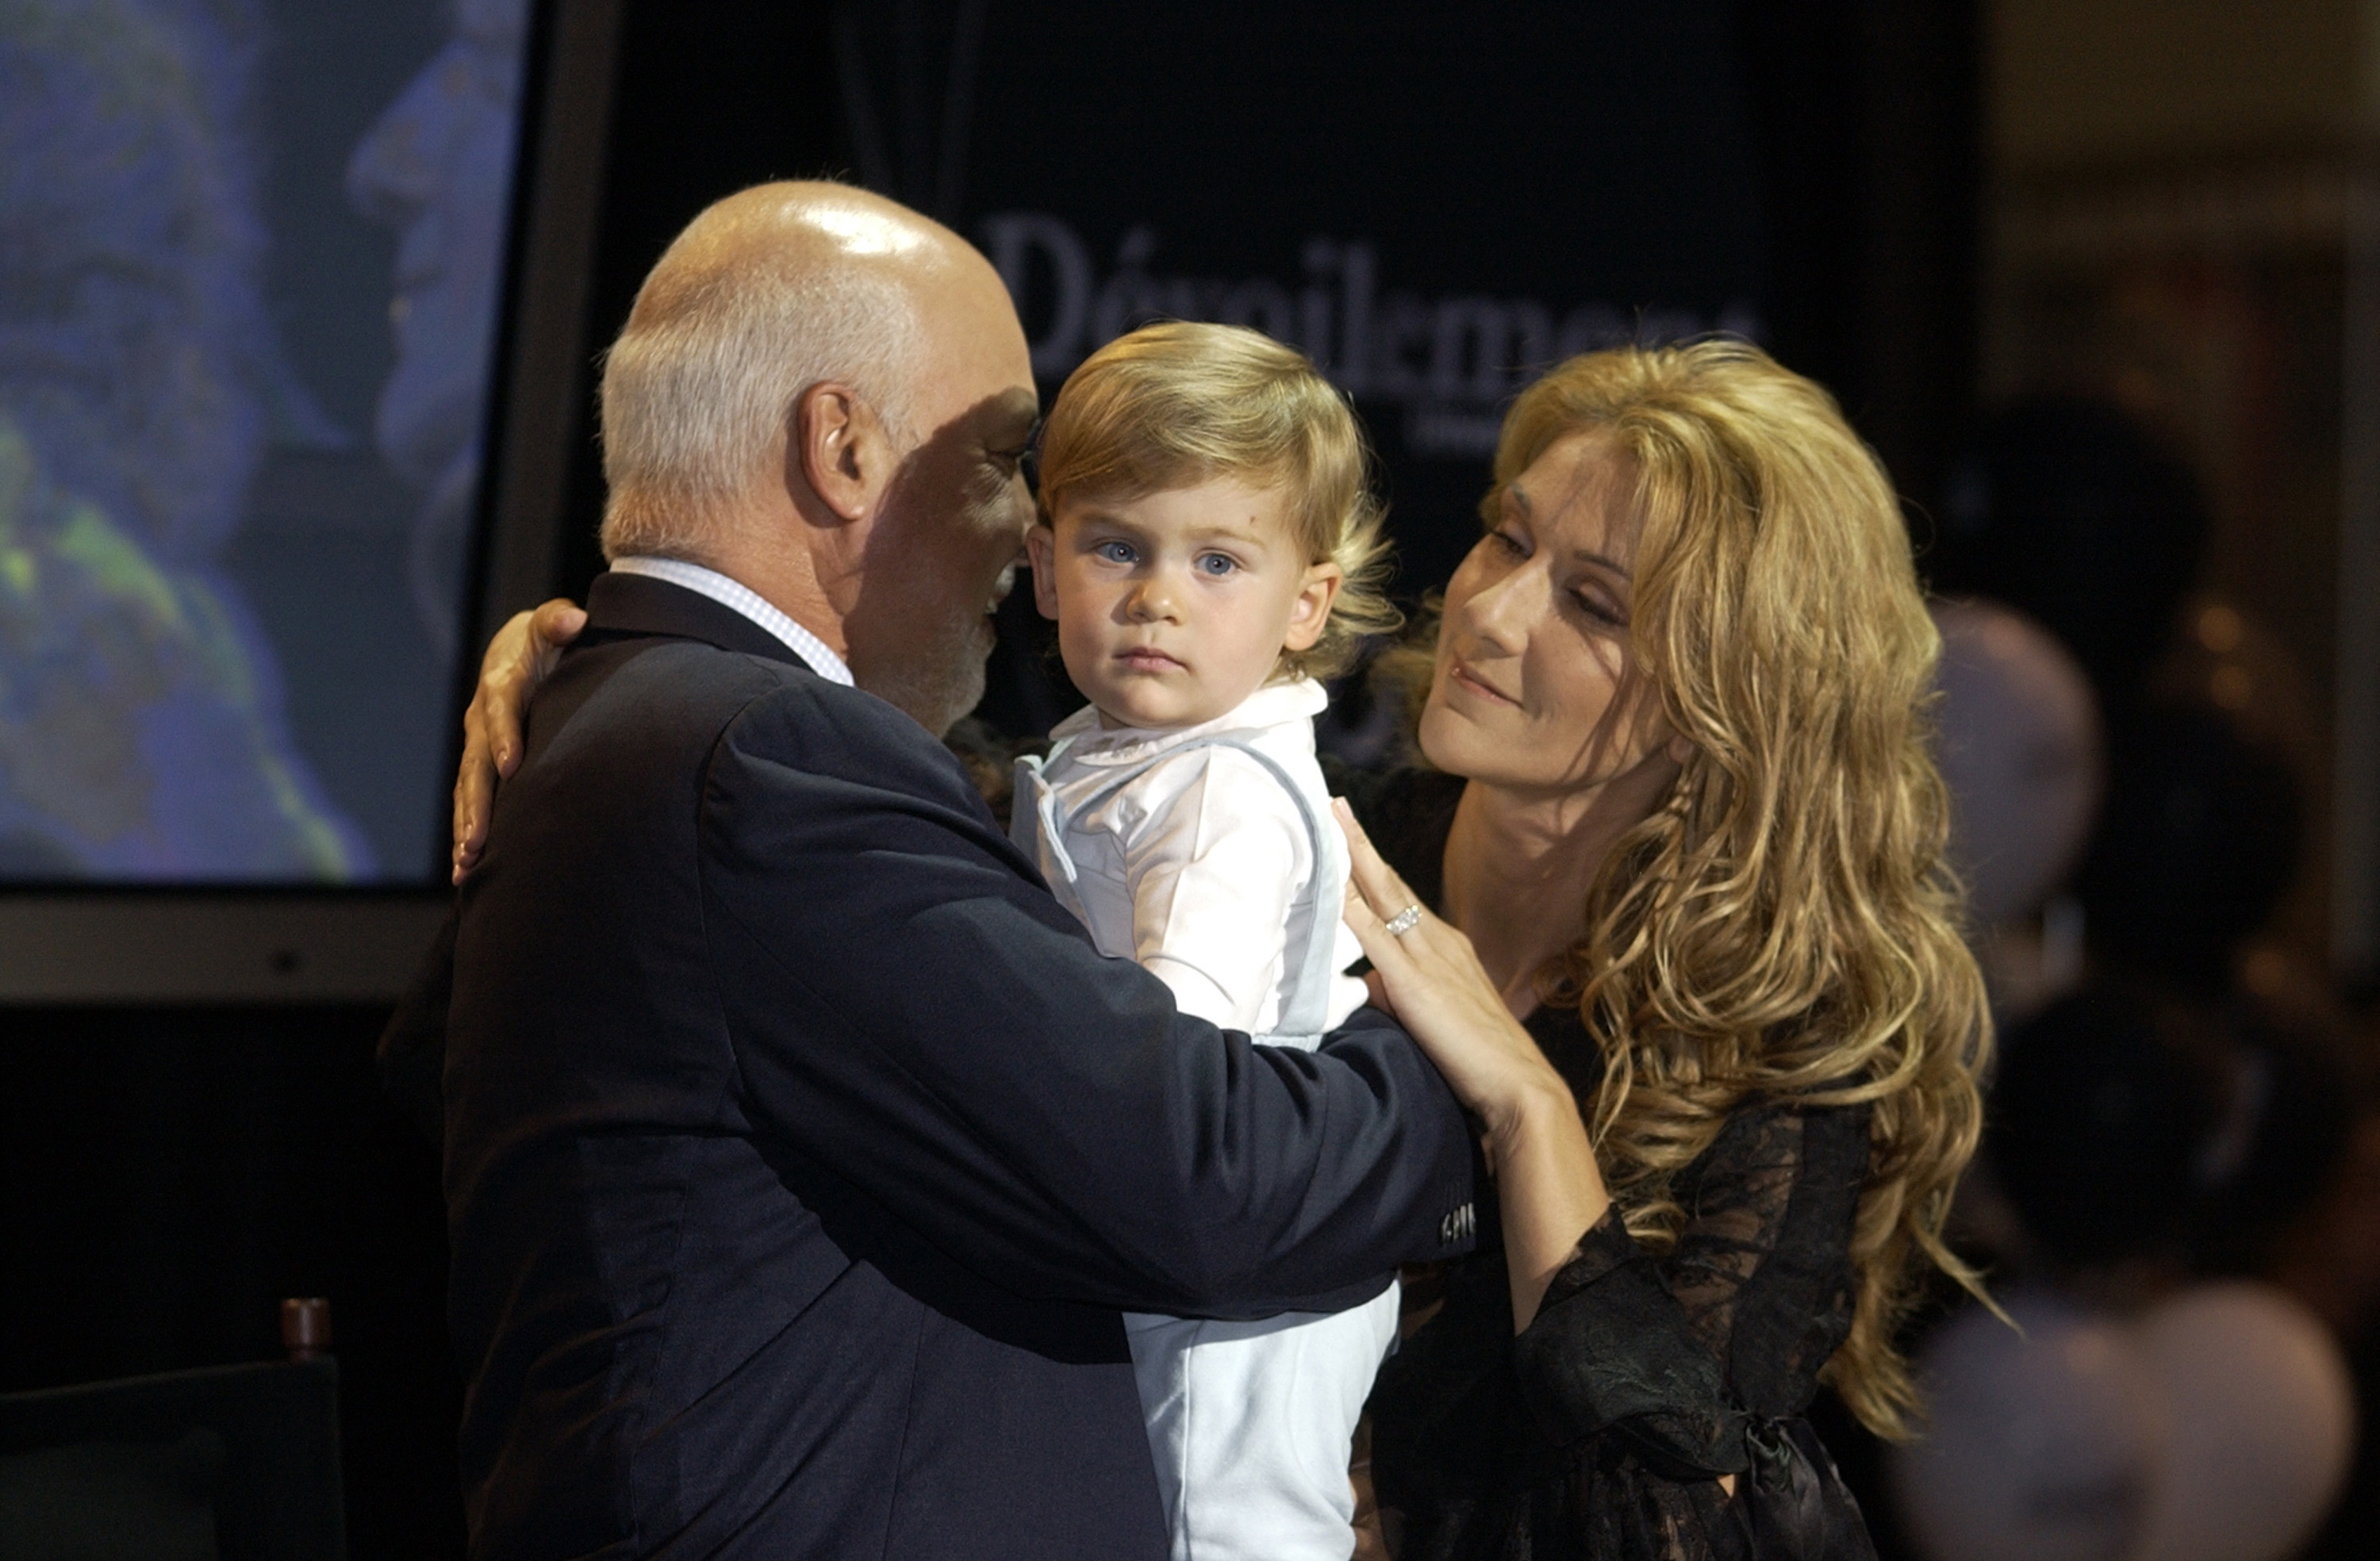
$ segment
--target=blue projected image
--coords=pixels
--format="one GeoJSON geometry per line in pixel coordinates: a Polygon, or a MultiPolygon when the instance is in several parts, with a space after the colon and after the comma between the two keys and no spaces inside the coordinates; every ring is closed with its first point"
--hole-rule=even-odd
{"type": "Polygon", "coordinates": [[[399,235],[389,311],[397,357],[379,394],[373,428],[376,445],[387,463],[425,496],[412,529],[409,567],[415,605],[443,656],[452,658],[459,628],[457,590],[477,489],[485,403],[516,143],[526,0],[461,0],[453,37],[375,124],[347,166],[347,188],[355,207],[399,235]]]}
{"type": "Polygon", "coordinates": [[[517,115],[526,0],[361,7],[231,0],[0,0],[0,878],[14,880],[427,882],[436,871],[447,696],[461,613],[517,115]]]}

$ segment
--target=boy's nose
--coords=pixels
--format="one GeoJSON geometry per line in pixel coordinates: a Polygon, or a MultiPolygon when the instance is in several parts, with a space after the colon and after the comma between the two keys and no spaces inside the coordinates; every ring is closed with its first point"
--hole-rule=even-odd
{"type": "Polygon", "coordinates": [[[1175,594],[1160,576],[1141,581],[1133,591],[1128,605],[1135,622],[1173,621],[1178,616],[1175,594]]]}

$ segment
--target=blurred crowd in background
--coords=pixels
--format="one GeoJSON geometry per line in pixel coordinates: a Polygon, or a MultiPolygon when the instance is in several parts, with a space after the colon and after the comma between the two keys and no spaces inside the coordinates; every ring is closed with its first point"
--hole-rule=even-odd
{"type": "Polygon", "coordinates": [[[2380,1022],[2355,894],[2352,843],[2380,810],[2354,747],[2371,612],[2352,588],[2358,538],[2369,530],[2371,284],[2371,70],[2338,52],[2372,27],[2371,6],[2102,4],[2083,8],[2005,0],[1990,7],[1983,415],[1917,539],[1946,641],[1938,722],[1978,950],[2001,1035],[1985,1143],[1956,1221],[2016,1329],[1950,1296],[1923,1323],[1918,1352],[1933,1400],[1927,1439],[1875,1456],[1879,1547],[1936,1561],[2263,1561],[2373,1555],[2380,1519],[2380,1022]]]}
{"type": "MultiPolygon", "coordinates": [[[[2204,587],[2207,506],[2185,466],[2117,401],[2069,393],[2023,398],[1993,416],[1958,477],[1958,502],[1927,553],[1945,643],[1938,721],[1976,947],[1992,987],[2001,1042],[1983,1154],[1961,1196],[1961,1242],[1987,1265],[2014,1330],[1972,1304],[1934,1320],[1921,1350],[1933,1395],[1931,1436],[1890,1458],[1891,1516],[1916,1554],[1949,1561],[2008,1557],[2276,1558],[2298,1553],[2348,1487],[2360,1398],[2380,1388],[2380,1112],[2369,1018],[2291,933],[2290,904],[2307,879],[2314,740],[2306,679],[2274,630],[2204,587]]],[[[2363,1554],[2377,1521],[2367,1475],[2332,1521],[2344,1555],[2363,1554]]]]}

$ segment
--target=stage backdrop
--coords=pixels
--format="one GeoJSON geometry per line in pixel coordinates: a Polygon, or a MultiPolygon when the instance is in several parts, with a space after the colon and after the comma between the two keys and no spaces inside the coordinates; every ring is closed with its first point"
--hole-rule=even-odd
{"type": "MultiPolygon", "coordinates": [[[[1730,0],[1449,7],[1401,0],[1243,7],[1050,0],[901,0],[818,6],[627,5],[590,344],[615,331],[638,279],[674,231],[710,199],[758,178],[834,172],[948,221],[985,248],[1016,294],[1046,401],[1082,357],[1134,324],[1162,316],[1244,322],[1304,348],[1354,398],[1378,450],[1406,599],[1442,582],[1472,541],[1501,410],[1534,373],[1581,349],[1729,332],[1760,341],[1838,387],[1857,417],[1889,386],[1864,317],[1889,321],[1941,380],[1961,380],[1961,322],[1866,307],[1893,275],[1940,275],[1946,296],[1966,291],[1959,256],[1899,266],[1876,244],[1944,189],[1953,209],[1972,200],[1972,173],[1957,139],[1905,132],[1925,70],[1896,75],[1888,103],[1863,85],[1901,54],[1930,69],[1962,70],[1960,24],[1888,36],[1854,4],[1814,5],[1783,20],[1730,0]],[[1888,187],[1900,196],[1880,222],[1868,194],[1888,187]]],[[[1022,592],[1011,601],[984,715],[1013,732],[1042,729],[1073,697],[1034,646],[1037,626],[1022,592]]],[[[575,590],[597,566],[590,533],[601,493],[590,458],[577,478],[563,585],[575,590]]]]}

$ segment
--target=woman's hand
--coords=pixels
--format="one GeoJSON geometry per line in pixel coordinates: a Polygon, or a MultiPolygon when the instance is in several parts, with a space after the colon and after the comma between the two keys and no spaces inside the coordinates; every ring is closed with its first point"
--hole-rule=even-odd
{"type": "Polygon", "coordinates": [[[493,637],[483,659],[480,680],[465,716],[465,745],[454,793],[452,863],[453,880],[459,885],[477,864],[485,847],[496,784],[517,769],[523,749],[523,714],[529,698],[553,670],[563,649],[585,629],[587,612],[567,599],[556,599],[513,616],[493,637]]]}
{"type": "Polygon", "coordinates": [[[1373,990],[1435,1062],[1458,1097],[1488,1123],[1488,1158],[1497,1179],[1515,1329],[1526,1328],[1553,1277],[1610,1204],[1573,1095],[1508,1006],[1463,933],[1431,913],[1379,856],[1342,800],[1332,805],[1350,848],[1351,878],[1344,916],[1373,965],[1373,990]],[[1388,924],[1402,914],[1410,917],[1402,933],[1391,933],[1388,924]]]}
{"type": "Polygon", "coordinates": [[[1394,1014],[1436,1063],[1459,1098],[1486,1120],[1492,1132],[1533,1097],[1555,1095],[1575,1115],[1567,1087],[1514,1015],[1475,952],[1468,938],[1426,907],[1378,853],[1342,800],[1334,800],[1333,810],[1349,844],[1351,873],[1344,916],[1373,966],[1374,998],[1394,1014]],[[1391,933],[1385,924],[1411,907],[1419,916],[1401,934],[1391,933]]]}

